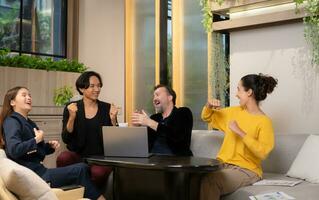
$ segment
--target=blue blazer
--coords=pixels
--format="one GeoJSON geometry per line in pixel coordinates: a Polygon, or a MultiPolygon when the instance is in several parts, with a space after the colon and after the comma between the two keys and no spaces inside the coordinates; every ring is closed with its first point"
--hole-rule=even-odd
{"type": "Polygon", "coordinates": [[[53,153],[54,149],[47,143],[43,141],[37,144],[35,138],[35,134],[33,128],[39,129],[37,126],[32,120],[24,118],[20,113],[14,112],[4,120],[3,126],[3,130],[5,141],[5,147],[6,153],[9,158],[22,165],[34,171],[41,177],[47,170],[42,163],[46,155],[53,153]]]}

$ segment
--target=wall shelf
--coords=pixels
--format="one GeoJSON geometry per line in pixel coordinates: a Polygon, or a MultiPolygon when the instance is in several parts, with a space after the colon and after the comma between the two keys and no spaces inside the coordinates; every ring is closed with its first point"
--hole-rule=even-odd
{"type": "Polygon", "coordinates": [[[279,5],[290,3],[293,3],[293,0],[225,0],[225,2],[221,5],[212,0],[210,0],[212,12],[215,13],[225,14],[230,13],[244,11],[260,8],[262,8],[279,5]]]}
{"type": "Polygon", "coordinates": [[[292,0],[226,0],[221,6],[212,0],[211,1],[211,7],[213,13],[222,15],[226,16],[230,16],[230,19],[222,21],[214,22],[212,26],[214,31],[228,31],[232,30],[252,28],[258,26],[266,26],[276,24],[288,23],[290,22],[301,21],[305,14],[304,10],[301,7],[300,12],[296,12],[294,4],[292,0]],[[247,13],[238,17],[237,13],[247,13]],[[264,11],[258,13],[259,9],[264,11]],[[250,13],[254,12],[254,14],[247,14],[248,12],[250,13]],[[233,16],[237,15],[237,17],[233,16]]]}
{"type": "Polygon", "coordinates": [[[264,26],[273,24],[286,23],[296,21],[301,21],[304,16],[304,11],[299,12],[301,13],[296,13],[295,10],[285,10],[287,11],[283,11],[258,15],[247,17],[232,19],[216,22],[213,23],[213,30],[216,31],[227,31],[239,29],[244,29],[251,28],[255,26],[264,26]]]}

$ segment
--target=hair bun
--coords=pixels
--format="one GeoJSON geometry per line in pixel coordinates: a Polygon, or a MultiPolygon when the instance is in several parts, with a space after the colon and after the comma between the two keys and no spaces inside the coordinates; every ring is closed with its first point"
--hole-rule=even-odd
{"type": "Polygon", "coordinates": [[[261,86],[264,91],[269,94],[273,92],[274,89],[278,83],[278,80],[270,76],[266,75],[260,73],[259,75],[261,82],[261,86]]]}

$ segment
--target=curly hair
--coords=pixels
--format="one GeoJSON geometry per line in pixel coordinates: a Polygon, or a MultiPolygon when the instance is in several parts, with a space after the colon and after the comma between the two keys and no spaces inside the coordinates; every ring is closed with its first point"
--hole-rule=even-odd
{"type": "Polygon", "coordinates": [[[259,102],[265,99],[266,99],[267,95],[268,94],[272,93],[274,89],[278,83],[278,80],[270,76],[266,75],[259,73],[261,74],[249,74],[241,78],[242,84],[245,89],[245,91],[248,91],[250,88],[253,92],[253,94],[256,101],[259,102]]]}

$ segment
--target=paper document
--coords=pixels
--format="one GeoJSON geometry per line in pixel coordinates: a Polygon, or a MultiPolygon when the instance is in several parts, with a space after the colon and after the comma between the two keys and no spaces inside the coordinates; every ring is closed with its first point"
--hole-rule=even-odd
{"type": "Polygon", "coordinates": [[[271,192],[273,193],[269,193],[261,194],[253,196],[249,196],[250,200],[292,200],[296,198],[290,196],[283,192],[271,192]]]}
{"type": "Polygon", "coordinates": [[[296,185],[302,182],[302,180],[290,181],[292,180],[274,180],[268,179],[264,179],[262,180],[257,182],[252,185],[268,185],[272,186],[270,185],[279,186],[289,186],[291,187],[296,185]]]}

